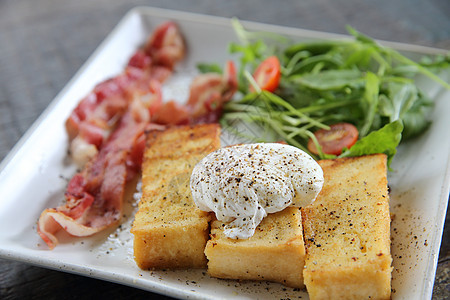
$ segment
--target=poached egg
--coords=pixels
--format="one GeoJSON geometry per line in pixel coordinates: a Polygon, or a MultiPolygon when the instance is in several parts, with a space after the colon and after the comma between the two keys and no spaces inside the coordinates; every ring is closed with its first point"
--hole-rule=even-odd
{"type": "Polygon", "coordinates": [[[226,223],[224,233],[227,237],[237,239],[246,239],[254,235],[257,226],[268,213],[274,213],[280,211],[289,206],[302,207],[313,202],[322,188],[324,180],[322,169],[314,159],[303,151],[295,147],[279,143],[258,143],[254,144],[244,144],[221,148],[211,153],[204,158],[194,167],[190,180],[190,186],[194,202],[201,210],[214,212],[218,220],[226,223]]]}

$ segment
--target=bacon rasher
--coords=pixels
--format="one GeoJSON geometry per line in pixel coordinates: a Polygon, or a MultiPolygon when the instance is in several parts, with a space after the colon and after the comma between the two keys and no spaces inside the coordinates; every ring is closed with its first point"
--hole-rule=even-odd
{"type": "Polygon", "coordinates": [[[236,68],[232,61],[228,61],[225,65],[224,71],[222,75],[217,73],[207,73],[199,75],[191,82],[189,97],[186,104],[182,105],[173,100],[164,103],[155,115],[155,122],[162,124],[172,124],[179,125],[205,123],[211,123],[218,122],[222,114],[223,104],[231,99],[238,87],[236,68]]]}
{"type": "MultiPolygon", "coordinates": [[[[65,193],[66,203],[60,207],[47,209],[42,213],[38,222],[38,233],[51,249],[55,247],[58,241],[54,234],[62,229],[74,236],[89,236],[119,222],[121,218],[123,198],[126,181],[140,170],[144,146],[144,130],[150,125],[150,118],[149,107],[137,96],[122,117],[117,127],[104,144],[96,156],[88,162],[81,172],[77,173],[70,181],[65,193]]],[[[153,98],[161,98],[160,88],[158,81],[151,81],[150,86],[153,98]]]]}
{"type": "Polygon", "coordinates": [[[168,22],[158,27],[143,49],[138,50],[131,58],[124,72],[118,76],[97,85],[93,92],[81,101],[67,121],[66,127],[71,140],[71,150],[84,151],[86,147],[94,147],[93,155],[88,155],[88,160],[83,169],[70,180],[65,193],[66,204],[44,210],[38,221],[38,232],[51,250],[59,243],[55,234],[62,229],[74,236],[89,236],[116,224],[121,220],[122,206],[126,182],[140,172],[145,144],[145,131],[151,128],[164,129],[164,125],[172,125],[217,122],[222,112],[223,103],[230,100],[237,89],[237,79],[235,66],[231,61],[226,64],[224,74],[202,74],[195,78],[191,85],[189,99],[184,106],[172,101],[162,105],[160,85],[171,73],[176,63],[184,57],[184,42],[178,29],[174,23],[168,22]]]}
{"type": "Polygon", "coordinates": [[[175,23],[167,22],[158,26],[143,48],[138,50],[130,59],[124,73],[99,84],[83,99],[73,111],[66,122],[66,127],[70,140],[70,151],[75,161],[84,166],[82,171],[78,173],[70,180],[65,195],[66,203],[56,208],[44,209],[38,221],[38,233],[52,250],[58,242],[55,234],[62,229],[75,236],[89,236],[117,223],[121,218],[123,195],[126,181],[140,170],[145,141],[144,130],[151,125],[151,118],[161,104],[161,93],[160,84],[171,74],[176,63],[184,57],[186,51],[182,35],[175,23]]]}
{"type": "MultiPolygon", "coordinates": [[[[170,76],[176,63],[183,59],[185,52],[184,40],[176,24],[172,22],[166,22],[156,28],[154,32],[142,49],[137,50],[131,58],[123,73],[115,77],[100,83],[83,99],[73,111],[66,122],[66,128],[70,141],[70,153],[73,159],[79,166],[83,166],[90,158],[94,157],[108,137],[117,125],[121,117],[126,111],[131,99],[137,95],[144,96],[147,92],[147,85],[150,80],[156,80],[162,83],[170,76]]],[[[159,108],[161,102],[151,103],[150,108],[153,113],[159,108]]]]}

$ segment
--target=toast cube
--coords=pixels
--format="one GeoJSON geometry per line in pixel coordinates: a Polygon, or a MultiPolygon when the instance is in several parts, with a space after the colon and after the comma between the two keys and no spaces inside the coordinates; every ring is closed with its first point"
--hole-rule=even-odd
{"type": "Polygon", "coordinates": [[[305,240],[306,256],[304,275],[305,284],[311,299],[389,299],[391,291],[391,280],[390,227],[389,199],[388,195],[387,182],[386,156],[382,153],[368,156],[318,161],[324,172],[325,181],[323,188],[315,202],[301,209],[305,240]]]}
{"type": "Polygon", "coordinates": [[[225,236],[223,232],[224,223],[216,220],[211,223],[211,237],[206,246],[205,251],[208,261],[208,272],[210,276],[225,279],[256,280],[264,280],[278,282],[290,287],[303,288],[303,272],[305,252],[302,230],[301,215],[299,208],[289,207],[282,211],[268,215],[257,227],[254,235],[248,239],[231,239],[225,236]]]}
{"type": "Polygon", "coordinates": [[[148,134],[142,172],[142,195],[132,228],[134,236],[134,257],[137,264],[141,269],[184,268],[206,268],[206,261],[204,250],[208,238],[211,215],[198,209],[192,199],[189,185],[191,172],[196,163],[209,153],[220,147],[220,127],[214,123],[206,125],[188,126],[170,128],[164,131],[153,131],[148,134]]]}

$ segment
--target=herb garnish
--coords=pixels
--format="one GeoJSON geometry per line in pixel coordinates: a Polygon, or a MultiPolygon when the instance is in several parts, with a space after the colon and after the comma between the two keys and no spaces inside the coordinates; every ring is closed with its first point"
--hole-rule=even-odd
{"type": "MultiPolygon", "coordinates": [[[[430,124],[429,115],[433,104],[415,84],[414,78],[418,75],[423,75],[449,89],[450,85],[433,73],[450,67],[450,54],[422,58],[422,62],[415,62],[395,50],[381,45],[369,37],[348,26],[348,31],[355,38],[351,40],[327,40],[293,43],[284,37],[273,34],[246,31],[237,20],[233,20],[233,25],[241,43],[231,43],[229,47],[230,54],[240,54],[239,83],[239,97],[225,105],[221,125],[228,129],[236,119],[249,124],[257,124],[263,127],[263,131],[272,131],[281,139],[309,153],[306,144],[311,137],[314,141],[314,131],[339,122],[347,122],[356,126],[359,132],[359,140],[349,149],[345,149],[339,157],[357,156],[375,153],[386,153],[390,163],[401,140],[414,137],[425,131],[430,124]],[[277,89],[273,92],[259,89],[251,74],[264,59],[274,55],[281,61],[281,78],[277,89]]],[[[325,154],[319,149],[318,159],[333,158],[337,156],[325,154]]],[[[246,136],[254,141],[270,141],[261,136],[246,136]]],[[[202,64],[204,70],[217,70],[217,66],[202,64]]]]}

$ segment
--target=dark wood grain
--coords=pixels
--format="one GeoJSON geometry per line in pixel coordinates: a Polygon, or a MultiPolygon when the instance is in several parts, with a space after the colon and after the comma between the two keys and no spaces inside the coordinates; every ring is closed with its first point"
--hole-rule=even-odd
{"type": "MultiPolygon", "coordinates": [[[[345,26],[349,24],[373,38],[450,49],[450,0],[422,1],[418,0],[382,1],[338,0],[278,1],[209,1],[205,0],[173,1],[143,1],[95,0],[91,1],[13,0],[0,0],[0,160],[4,158],[67,82],[128,10],[137,5],[146,5],[227,17],[236,17],[247,20],[338,33],[346,33],[345,26]]],[[[156,296],[151,293],[122,285],[41,268],[18,262],[0,259],[0,299],[138,299],[156,296]]],[[[450,269],[450,244],[449,213],[447,219],[436,276],[433,299],[448,299],[450,295],[449,273],[450,269]]]]}

